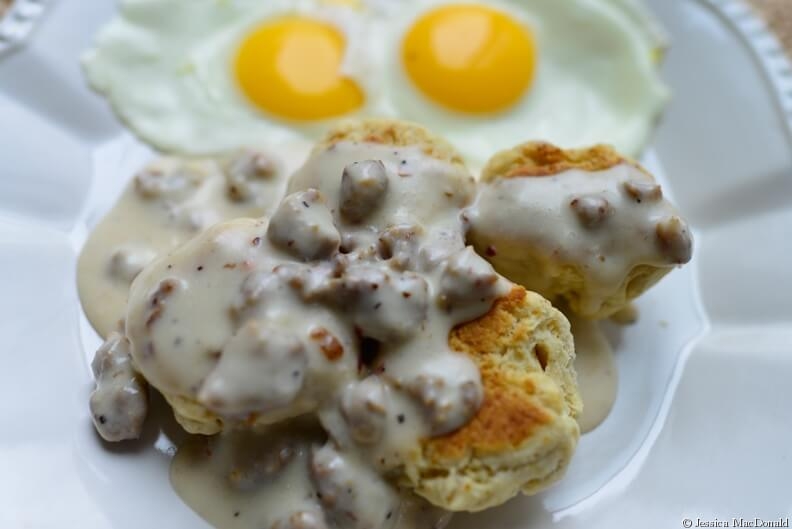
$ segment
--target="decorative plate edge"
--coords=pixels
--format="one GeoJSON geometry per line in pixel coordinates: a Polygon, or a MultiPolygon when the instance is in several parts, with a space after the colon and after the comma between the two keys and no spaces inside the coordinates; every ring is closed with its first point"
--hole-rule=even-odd
{"type": "Polygon", "coordinates": [[[783,47],[778,39],[757,11],[744,0],[703,0],[703,2],[715,10],[740,36],[752,52],[777,96],[777,101],[786,123],[790,141],[792,141],[792,64],[783,47]]]}
{"type": "Polygon", "coordinates": [[[45,12],[52,0],[15,0],[0,19],[0,57],[11,50],[16,48],[25,42],[45,12]]]}

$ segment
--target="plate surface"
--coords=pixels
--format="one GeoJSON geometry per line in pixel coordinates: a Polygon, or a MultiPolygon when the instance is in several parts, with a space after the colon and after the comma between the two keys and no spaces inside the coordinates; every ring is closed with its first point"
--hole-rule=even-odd
{"type": "MultiPolygon", "coordinates": [[[[787,279],[792,266],[792,136],[789,125],[791,75],[772,38],[742,4],[726,0],[653,0],[653,6],[670,32],[673,47],[667,58],[666,77],[675,94],[646,163],[665,177],[664,183],[694,225],[697,244],[695,262],[677,272],[640,300],[641,319],[636,326],[609,329],[621,373],[616,408],[600,428],[585,436],[566,479],[551,491],[533,498],[520,498],[492,512],[457,516],[450,529],[621,527],[636,522],[651,527],[681,527],[683,520],[777,519],[792,516],[790,433],[792,422],[792,299],[787,279]]],[[[53,528],[207,527],[172,493],[167,478],[172,423],[163,415],[163,432],[151,427],[139,443],[120,449],[103,445],[92,430],[86,404],[92,384],[89,361],[99,340],[82,315],[74,281],[76,256],[87,233],[150,151],[123,131],[102,100],[86,88],[76,60],[99,26],[113,15],[113,2],[54,2],[27,45],[0,59],[0,339],[6,364],[0,372],[0,420],[4,426],[0,446],[0,527],[53,528]]]]}

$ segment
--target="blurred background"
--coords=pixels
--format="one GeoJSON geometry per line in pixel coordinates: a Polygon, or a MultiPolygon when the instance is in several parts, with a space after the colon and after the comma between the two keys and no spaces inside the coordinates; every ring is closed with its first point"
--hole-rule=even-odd
{"type": "Polygon", "coordinates": [[[755,7],[768,22],[770,26],[782,42],[788,53],[792,48],[792,3],[788,0],[750,0],[755,7]]]}

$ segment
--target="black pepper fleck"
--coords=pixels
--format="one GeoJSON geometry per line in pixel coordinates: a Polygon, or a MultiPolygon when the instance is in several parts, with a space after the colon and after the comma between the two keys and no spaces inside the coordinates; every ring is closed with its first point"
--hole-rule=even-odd
{"type": "Polygon", "coordinates": [[[205,268],[202,265],[197,267],[197,271],[199,271],[199,272],[203,270],[205,268]]]}
{"type": "Polygon", "coordinates": [[[234,517],[238,517],[240,516],[240,512],[239,511],[235,511],[233,515],[234,517]]]}
{"type": "Polygon", "coordinates": [[[100,415],[98,418],[99,423],[101,424],[105,424],[106,422],[106,418],[104,415],[100,415]]]}
{"type": "Polygon", "coordinates": [[[305,201],[303,201],[302,204],[303,204],[305,208],[309,208],[310,207],[308,203],[305,201]]]}
{"type": "Polygon", "coordinates": [[[401,424],[403,424],[405,421],[405,415],[403,414],[399,414],[397,417],[397,421],[401,424]]]}

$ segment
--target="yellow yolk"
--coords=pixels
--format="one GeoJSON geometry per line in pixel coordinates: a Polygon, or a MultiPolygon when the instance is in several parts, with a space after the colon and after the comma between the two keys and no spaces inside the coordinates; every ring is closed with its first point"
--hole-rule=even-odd
{"type": "Polygon", "coordinates": [[[238,51],[235,63],[235,70],[238,83],[245,95],[256,105],[266,112],[282,118],[302,121],[319,120],[347,114],[361,107],[364,101],[364,95],[361,89],[353,80],[343,77],[340,71],[346,44],[344,35],[334,27],[323,22],[296,16],[290,16],[271,21],[261,26],[248,36],[238,51]]]}
{"type": "Polygon", "coordinates": [[[536,61],[536,47],[530,30],[504,13],[484,5],[451,4],[443,6],[427,13],[418,20],[406,35],[402,48],[403,63],[409,77],[424,94],[437,103],[457,111],[472,113],[486,113],[504,110],[518,101],[528,90],[534,77],[536,61]]]}

